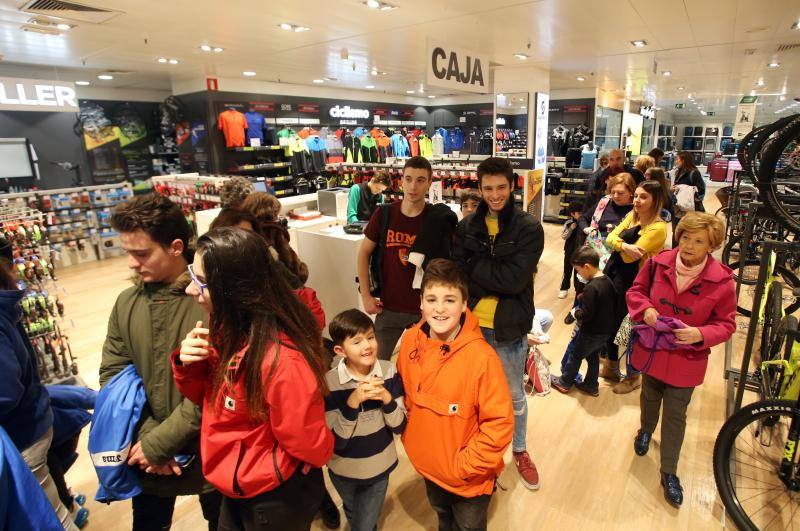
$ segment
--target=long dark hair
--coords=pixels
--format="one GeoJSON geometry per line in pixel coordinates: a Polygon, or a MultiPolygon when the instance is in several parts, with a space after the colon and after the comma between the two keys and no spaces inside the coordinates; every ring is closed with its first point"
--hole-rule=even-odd
{"type": "Polygon", "coordinates": [[[681,160],[681,173],[694,171],[698,168],[694,162],[694,158],[692,154],[686,151],[681,151],[677,153],[677,157],[681,160]]]}
{"type": "Polygon", "coordinates": [[[289,241],[290,237],[287,229],[280,223],[276,221],[264,221],[258,220],[253,229],[266,241],[268,245],[275,249],[278,255],[278,259],[293,273],[297,276],[304,285],[308,279],[309,273],[307,265],[303,262],[291,247],[289,241]]]}
{"type": "Polygon", "coordinates": [[[237,370],[244,371],[247,406],[253,419],[266,419],[265,395],[280,354],[279,333],[286,334],[297,351],[301,352],[315,376],[320,393],[327,394],[327,388],[324,377],[323,348],[320,330],[311,312],[297,297],[286,282],[276,271],[262,239],[257,234],[231,227],[211,230],[198,240],[197,249],[201,256],[213,308],[210,321],[211,340],[220,357],[214,376],[212,396],[216,396],[228,372],[233,356],[243,348],[248,347],[237,370]],[[265,380],[262,371],[266,354],[273,345],[277,347],[265,380]]]}
{"type": "MultiPolygon", "coordinates": [[[[644,180],[637,187],[637,189],[642,189],[652,196],[653,200],[653,217],[648,221],[651,223],[661,217],[661,213],[664,207],[665,194],[662,185],[656,180],[644,180]]],[[[634,209],[633,214],[633,218],[635,222],[640,222],[641,219],[634,209]]]]}

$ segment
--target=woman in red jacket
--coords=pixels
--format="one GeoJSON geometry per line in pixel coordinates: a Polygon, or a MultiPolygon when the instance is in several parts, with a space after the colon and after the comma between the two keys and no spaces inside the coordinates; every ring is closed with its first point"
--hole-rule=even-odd
{"type": "Polygon", "coordinates": [[[186,289],[210,314],[209,330],[200,324],[186,336],[179,351],[173,354],[174,377],[180,391],[203,409],[201,432],[201,453],[205,478],[224,495],[219,524],[221,530],[308,530],[322,500],[324,491],[320,467],[329,461],[333,448],[333,438],[325,423],[323,395],[326,391],[320,330],[309,309],[298,300],[284,280],[276,274],[262,239],[252,232],[233,228],[211,230],[199,239],[193,263],[189,268],[193,281],[186,289]]]}
{"type": "Polygon", "coordinates": [[[679,507],[683,500],[682,488],[677,475],[677,466],[686,426],[686,413],[694,388],[703,383],[711,348],[728,340],[735,330],[736,295],[731,270],[712,257],[711,252],[720,247],[724,239],[724,226],[716,216],[690,211],[679,223],[676,230],[678,248],[664,252],[648,261],[641,269],[626,298],[632,321],[642,321],[663,333],[657,348],[647,348],[643,343],[659,336],[654,333],[642,333],[633,350],[632,364],[644,373],[640,402],[641,425],[634,442],[635,452],[641,456],[646,454],[663,405],[661,436],[661,480],[667,502],[679,507]]]}

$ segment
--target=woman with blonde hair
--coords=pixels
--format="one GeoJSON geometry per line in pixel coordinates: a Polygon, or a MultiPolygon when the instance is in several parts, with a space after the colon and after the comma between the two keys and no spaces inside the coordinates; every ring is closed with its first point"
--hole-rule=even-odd
{"type": "Polygon", "coordinates": [[[654,158],[648,155],[641,155],[635,160],[634,167],[640,171],[644,174],[649,168],[655,167],[656,163],[654,158]]]}
{"type": "Polygon", "coordinates": [[[686,414],[694,388],[703,383],[711,348],[728,340],[735,330],[736,297],[732,271],[713,257],[712,253],[722,245],[726,233],[721,219],[707,213],[689,212],[680,221],[676,230],[677,247],[648,260],[637,276],[626,297],[628,311],[633,321],[640,321],[657,330],[669,330],[661,334],[667,340],[652,344],[654,335],[641,332],[633,348],[632,365],[644,373],[640,402],[641,424],[634,441],[634,452],[641,457],[648,452],[650,441],[663,410],[660,447],[661,482],[666,500],[673,506],[680,506],[683,500],[683,492],[676,472],[686,426],[686,414]]]}

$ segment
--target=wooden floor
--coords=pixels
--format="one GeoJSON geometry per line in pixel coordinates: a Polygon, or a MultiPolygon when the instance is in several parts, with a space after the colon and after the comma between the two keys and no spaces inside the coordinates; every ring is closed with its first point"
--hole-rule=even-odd
{"type": "MultiPolygon", "coordinates": [[[[541,475],[541,490],[531,493],[520,484],[509,450],[499,487],[490,507],[490,530],[574,529],[579,530],[620,529],[721,529],[725,521],[712,474],[712,447],[724,417],[723,348],[714,349],[704,385],[695,391],[688,413],[688,425],[678,472],[685,490],[685,503],[679,511],[666,505],[659,482],[659,432],[647,457],[636,457],[631,445],[639,423],[638,391],[628,395],[616,395],[603,383],[599,399],[577,394],[566,396],[554,391],[546,397],[529,397],[528,447],[541,475]]],[[[118,293],[129,284],[125,259],[116,259],[59,271],[68,314],[75,326],[69,333],[73,350],[77,353],[82,376],[90,386],[97,387],[97,374],[107,318],[118,293]]],[[[400,465],[392,475],[380,528],[390,530],[436,529],[436,518],[425,497],[424,484],[409,463],[398,440],[400,465]]],[[[571,304],[573,293],[564,301],[556,298],[561,276],[563,249],[558,225],[545,224],[546,246],[536,281],[536,306],[552,310],[557,319],[551,331],[552,343],[542,349],[557,368],[572,328],[563,324],[563,317],[571,304]]],[[[100,504],[90,501],[91,519],[86,529],[119,530],[131,528],[130,503],[100,504]]],[[[72,488],[93,498],[97,483],[86,449],[86,429],[80,445],[80,458],[67,477],[72,488]]],[[[179,498],[172,529],[196,531],[204,527],[197,497],[179,498]]],[[[717,202],[710,193],[709,207],[717,208],[717,202]]],[[[742,344],[744,332],[740,331],[735,343],[742,344]]],[[[312,529],[325,529],[318,520],[312,529]]]]}

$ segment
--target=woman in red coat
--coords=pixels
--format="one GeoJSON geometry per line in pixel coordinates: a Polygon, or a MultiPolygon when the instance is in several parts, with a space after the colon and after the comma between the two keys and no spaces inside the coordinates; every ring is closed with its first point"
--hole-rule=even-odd
{"type": "Polygon", "coordinates": [[[677,474],[678,461],[686,425],[686,413],[694,388],[703,383],[711,348],[728,340],[735,330],[736,295],[731,270],[709,254],[722,245],[724,238],[724,226],[716,216],[692,211],[682,218],[676,229],[677,249],[666,251],[649,261],[640,271],[626,298],[631,319],[661,329],[675,324],[670,318],[681,321],[685,326],[666,333],[663,338],[670,347],[654,350],[643,345],[644,333],[634,347],[632,359],[633,366],[644,373],[640,402],[641,425],[634,442],[635,452],[641,456],[646,455],[663,406],[661,434],[661,480],[667,501],[679,507],[684,497],[677,474]]]}
{"type": "Polygon", "coordinates": [[[262,239],[252,232],[235,228],[214,229],[200,238],[190,272],[193,281],[185,291],[210,313],[209,330],[200,324],[186,336],[179,351],[173,354],[173,374],[180,392],[203,409],[200,443],[204,477],[224,495],[218,527],[227,530],[308,530],[325,494],[320,467],[328,462],[333,450],[333,437],[326,424],[323,397],[326,391],[321,334],[315,318],[277,273],[262,239]]]}

